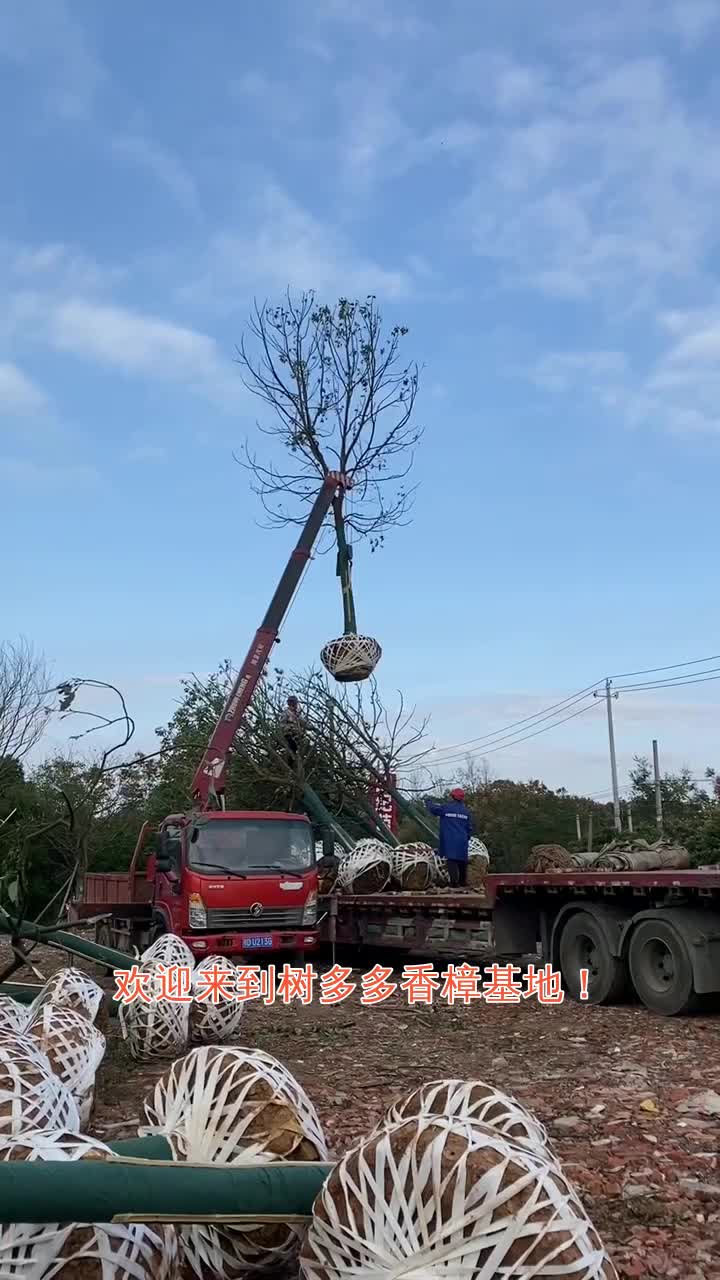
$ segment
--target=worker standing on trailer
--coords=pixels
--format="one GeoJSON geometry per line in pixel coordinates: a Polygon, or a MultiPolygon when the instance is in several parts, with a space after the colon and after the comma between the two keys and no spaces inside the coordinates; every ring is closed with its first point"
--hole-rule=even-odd
{"type": "Polygon", "coordinates": [[[437,802],[426,798],[425,805],[429,812],[440,819],[439,826],[439,855],[446,860],[452,886],[465,886],[467,882],[467,870],[469,841],[474,831],[471,815],[464,804],[465,796],[463,789],[458,787],[451,790],[449,801],[437,802]]]}

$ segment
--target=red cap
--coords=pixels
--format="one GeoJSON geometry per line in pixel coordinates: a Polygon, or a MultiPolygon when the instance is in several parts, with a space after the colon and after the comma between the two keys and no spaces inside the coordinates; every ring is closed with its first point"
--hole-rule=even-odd
{"type": "Polygon", "coordinates": [[[455,788],[450,792],[451,798],[452,798],[458,801],[464,801],[465,797],[465,791],[461,788],[455,788]]]}

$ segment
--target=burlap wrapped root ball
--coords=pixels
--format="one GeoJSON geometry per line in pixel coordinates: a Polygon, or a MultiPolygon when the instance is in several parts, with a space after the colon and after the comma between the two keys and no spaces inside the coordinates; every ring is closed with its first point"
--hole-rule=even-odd
{"type": "Polygon", "coordinates": [[[394,849],[377,839],[366,839],[358,842],[351,852],[345,855],[339,866],[337,880],[337,887],[340,892],[356,894],[369,894],[381,892],[388,886],[392,874],[394,849]]]}
{"type": "Polygon", "coordinates": [[[22,1032],[27,1024],[29,1011],[28,1007],[15,1000],[11,996],[0,995],[0,1041],[4,1038],[6,1034],[12,1034],[22,1032]]]}
{"type": "MultiPolygon", "coordinates": [[[[315,1161],[327,1159],[327,1148],[317,1113],[301,1086],[277,1060],[259,1050],[202,1047],[175,1063],[157,1082],[153,1096],[144,1103],[149,1124],[142,1133],[161,1133],[168,1140],[175,1160],[203,1163],[265,1163],[278,1160],[315,1161]]],[[[234,1226],[194,1225],[180,1228],[181,1244],[186,1260],[186,1271],[202,1280],[239,1280],[251,1273],[271,1273],[295,1267],[304,1229],[297,1225],[252,1223],[234,1226]]]]}
{"type": "Polygon", "coordinates": [[[399,889],[407,891],[422,892],[431,887],[436,877],[435,853],[429,845],[419,842],[414,842],[397,846],[393,851],[392,879],[399,889]]]}
{"type": "MultiPolygon", "coordinates": [[[[5,1280],[84,1280],[175,1280],[179,1273],[179,1251],[177,1233],[172,1226],[151,1226],[135,1224],[86,1225],[82,1224],[0,1225],[0,1276],[5,1280]]],[[[29,1133],[14,1141],[0,1138],[0,1161],[51,1161],[104,1160],[113,1154],[108,1147],[93,1139],[62,1131],[49,1130],[29,1133]]]]}
{"type": "Polygon", "coordinates": [[[37,1129],[53,1128],[79,1132],[80,1118],[77,1105],[67,1086],[54,1074],[47,1058],[32,1038],[25,1035],[6,1035],[0,1044],[0,1137],[13,1138],[37,1129]]]}
{"type": "Polygon", "coordinates": [[[486,1125],[504,1137],[535,1151],[552,1154],[548,1136],[544,1127],[524,1106],[511,1096],[482,1081],[455,1079],[441,1079],[426,1083],[398,1100],[390,1107],[380,1127],[390,1127],[413,1118],[444,1117],[486,1125]]]}
{"type": "Polygon", "coordinates": [[[59,970],[49,978],[31,1005],[27,1022],[33,1021],[46,1004],[73,1009],[93,1022],[97,1021],[102,1010],[105,994],[103,990],[92,977],[77,968],[66,967],[59,970]]]}
{"type": "Polygon", "coordinates": [[[193,1000],[190,1010],[190,1040],[196,1044],[220,1044],[232,1038],[238,1032],[245,1004],[220,993],[217,1001],[212,998],[212,994],[213,972],[228,974],[228,986],[233,985],[238,969],[226,956],[208,956],[195,967],[192,977],[192,988],[193,1000]]]}
{"type": "MultiPolygon", "coordinates": [[[[143,978],[143,994],[129,1003],[120,1003],[118,1007],[118,1018],[122,1036],[127,1041],[132,1058],[137,1061],[146,1061],[154,1058],[173,1057],[187,1049],[190,1031],[190,1002],[170,999],[170,965],[162,964],[142,964],[138,973],[147,976],[143,978]]],[[[183,995],[191,993],[177,992],[183,995]]]]}
{"type": "Polygon", "coordinates": [[[315,1201],[311,1224],[300,1256],[303,1280],[395,1280],[400,1276],[421,1280],[525,1280],[530,1277],[572,1276],[573,1280],[617,1280],[617,1275],[574,1190],[548,1156],[524,1149],[485,1126],[455,1119],[419,1117],[377,1133],[354,1146],[335,1167],[315,1201]]]}
{"type": "Polygon", "coordinates": [[[78,1106],[81,1128],[89,1123],[93,1108],[96,1074],[106,1052],[106,1037],[88,1018],[71,1008],[45,1003],[27,1029],[27,1035],[33,1039],[46,1057],[54,1073],[69,1089],[78,1106]]]}

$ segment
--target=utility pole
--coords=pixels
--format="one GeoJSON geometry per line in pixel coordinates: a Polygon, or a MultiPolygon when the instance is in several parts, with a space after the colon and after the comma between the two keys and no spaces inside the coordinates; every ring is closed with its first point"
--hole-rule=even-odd
{"type": "MultiPolygon", "coordinates": [[[[618,693],[611,690],[612,681],[607,677],[605,684],[605,695],[607,711],[612,789],[613,793],[614,823],[616,831],[622,832],[622,823],[617,772],[614,731],[612,709],[612,699],[618,697],[618,693]]],[[[595,691],[594,697],[602,696],[599,692],[595,691]]]]}
{"type": "Polygon", "coordinates": [[[632,813],[632,807],[630,802],[628,801],[626,806],[627,812],[627,817],[628,831],[633,834],[634,831],[632,813]]]}
{"type": "Polygon", "coordinates": [[[588,853],[592,853],[593,849],[593,813],[591,809],[588,818],[588,825],[587,848],[588,853]]]}
{"type": "Polygon", "coordinates": [[[575,815],[576,819],[576,832],[578,843],[582,843],[582,832],[580,814],[577,810],[575,815]]]}
{"type": "Polygon", "coordinates": [[[653,760],[655,792],[656,824],[659,833],[662,834],[663,830],[663,814],[661,784],[659,761],[658,744],[657,740],[653,740],[653,760]]]}

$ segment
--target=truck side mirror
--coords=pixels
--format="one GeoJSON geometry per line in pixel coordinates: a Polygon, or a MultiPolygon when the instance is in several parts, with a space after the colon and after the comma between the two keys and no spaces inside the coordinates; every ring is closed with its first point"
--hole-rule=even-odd
{"type": "Polygon", "coordinates": [[[173,869],[173,861],[166,851],[162,851],[155,857],[155,870],[160,873],[167,874],[173,869]]]}

